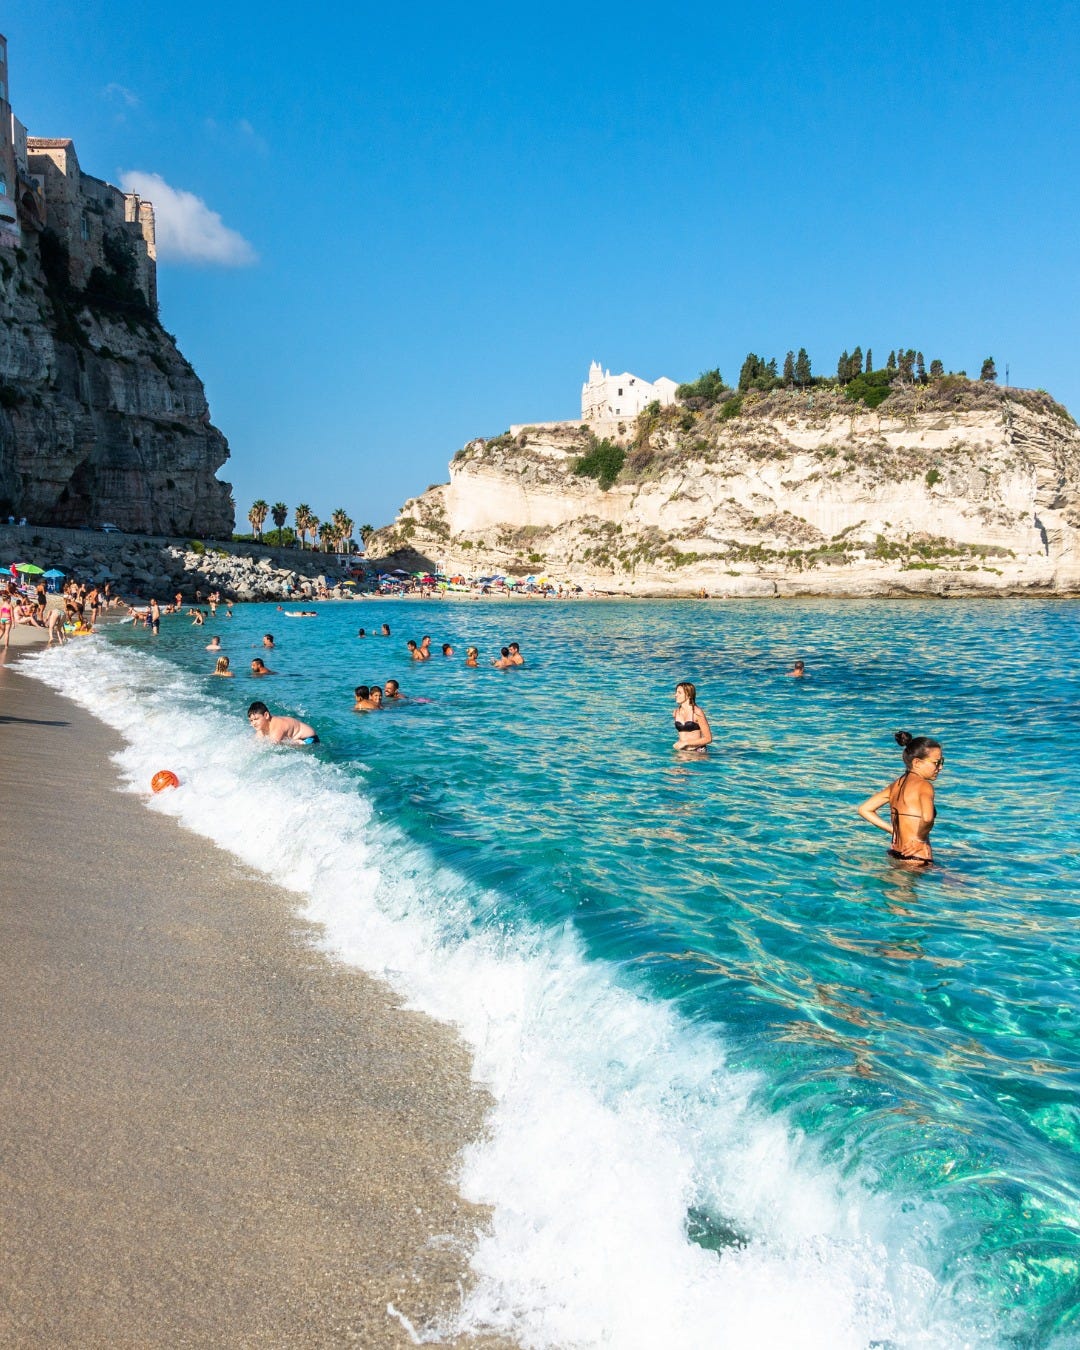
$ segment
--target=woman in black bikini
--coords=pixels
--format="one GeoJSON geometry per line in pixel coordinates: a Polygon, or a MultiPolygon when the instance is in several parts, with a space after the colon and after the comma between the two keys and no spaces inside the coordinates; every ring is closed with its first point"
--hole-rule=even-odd
{"type": "Polygon", "coordinates": [[[890,857],[900,862],[919,867],[931,866],[933,858],[929,837],[936,817],[934,782],[945,762],[940,743],[926,736],[912,736],[908,731],[897,731],[894,738],[902,748],[906,771],[889,786],[867,799],[857,810],[863,820],[891,834],[890,857]],[[890,809],[890,823],[883,821],[877,812],[887,804],[890,809]]]}
{"type": "Polygon", "coordinates": [[[713,737],[707,716],[702,708],[696,704],[696,687],[693,683],[683,682],[676,686],[675,692],[676,706],[674,712],[674,723],[678,738],[674,744],[675,749],[703,753],[713,737]]]}

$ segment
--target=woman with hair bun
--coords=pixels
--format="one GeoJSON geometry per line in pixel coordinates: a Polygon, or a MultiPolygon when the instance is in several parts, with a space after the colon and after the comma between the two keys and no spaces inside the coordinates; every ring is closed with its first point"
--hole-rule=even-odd
{"type": "Polygon", "coordinates": [[[869,823],[891,834],[890,857],[913,866],[930,866],[934,860],[929,838],[936,816],[934,782],[945,762],[940,743],[926,736],[912,736],[908,731],[897,731],[894,739],[902,747],[905,772],[889,786],[872,796],[859,806],[858,814],[869,823]],[[890,809],[890,823],[883,821],[877,812],[887,804],[890,809]]]}

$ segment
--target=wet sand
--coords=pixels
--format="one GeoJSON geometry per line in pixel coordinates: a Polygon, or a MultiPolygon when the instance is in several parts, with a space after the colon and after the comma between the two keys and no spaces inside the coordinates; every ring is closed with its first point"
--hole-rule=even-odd
{"type": "MultiPolygon", "coordinates": [[[[486,1215],[458,1197],[451,1182],[460,1148],[481,1129],[485,1099],[469,1086],[467,1054],[450,1030],[400,1008],[384,986],[315,952],[290,896],[121,791],[109,755],[121,742],[71,702],[18,673],[13,651],[0,672],[0,1027],[0,1344],[16,1346],[406,1346],[413,1338],[386,1309],[390,1303],[421,1330],[458,1306],[472,1235],[486,1215]]],[[[440,1344],[497,1345],[487,1338],[440,1344]]]]}

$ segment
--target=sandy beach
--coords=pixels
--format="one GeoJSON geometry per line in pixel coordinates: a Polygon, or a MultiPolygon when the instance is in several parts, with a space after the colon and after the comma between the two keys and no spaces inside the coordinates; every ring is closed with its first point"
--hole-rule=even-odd
{"type": "MultiPolygon", "coordinates": [[[[110,758],[120,739],[74,704],[19,673],[14,650],[0,671],[0,809],[4,822],[0,1018],[5,1029],[0,1057],[0,1343],[30,1346],[401,1346],[415,1343],[389,1304],[420,1329],[458,1306],[472,1234],[486,1216],[456,1195],[452,1177],[459,1149],[482,1127],[484,1097],[470,1086],[467,1055],[450,1030],[400,1008],[382,985],[315,952],[290,896],[248,873],[228,856],[120,791],[110,758]]],[[[439,1343],[495,1346],[495,1340],[439,1343]]]]}

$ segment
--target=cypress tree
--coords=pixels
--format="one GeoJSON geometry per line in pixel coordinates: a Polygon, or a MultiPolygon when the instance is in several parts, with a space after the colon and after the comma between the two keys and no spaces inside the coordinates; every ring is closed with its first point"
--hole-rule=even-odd
{"type": "Polygon", "coordinates": [[[750,388],[753,381],[759,373],[761,363],[760,359],[756,354],[751,352],[746,357],[740,370],[738,385],[739,390],[744,392],[750,388]]]}
{"type": "Polygon", "coordinates": [[[850,378],[858,377],[862,372],[863,366],[862,350],[860,346],[856,346],[851,358],[850,371],[850,378]]]}
{"type": "Polygon", "coordinates": [[[812,379],[811,368],[811,363],[805,348],[801,347],[796,358],[795,371],[795,381],[801,387],[809,385],[812,379]]]}
{"type": "Polygon", "coordinates": [[[865,367],[866,372],[869,373],[873,370],[872,357],[872,349],[868,347],[866,352],[865,367]]]}
{"type": "Polygon", "coordinates": [[[886,370],[891,374],[895,374],[897,368],[895,351],[890,351],[886,366],[886,370]]]}
{"type": "Polygon", "coordinates": [[[931,379],[935,379],[943,377],[944,373],[944,368],[941,360],[936,358],[931,361],[929,374],[931,379]]]}
{"type": "Polygon", "coordinates": [[[794,384],[795,375],[794,362],[794,352],[790,350],[786,354],[783,366],[783,382],[785,386],[790,387],[794,384]]]}
{"type": "Polygon", "coordinates": [[[771,358],[767,364],[765,373],[770,382],[773,383],[777,380],[778,372],[777,362],[775,358],[771,358]]]}
{"type": "Polygon", "coordinates": [[[837,370],[837,378],[839,383],[843,385],[847,384],[851,378],[851,360],[846,349],[842,353],[838,361],[837,370]]]}
{"type": "Polygon", "coordinates": [[[919,383],[925,385],[927,382],[927,374],[923,354],[921,351],[916,354],[916,372],[919,383]]]}

